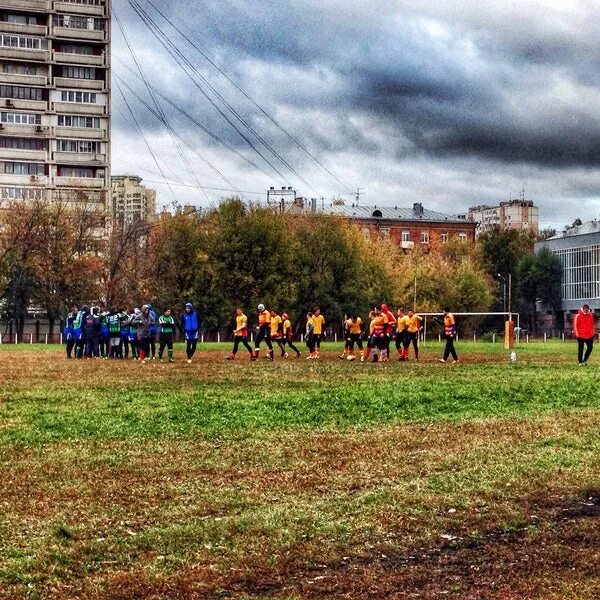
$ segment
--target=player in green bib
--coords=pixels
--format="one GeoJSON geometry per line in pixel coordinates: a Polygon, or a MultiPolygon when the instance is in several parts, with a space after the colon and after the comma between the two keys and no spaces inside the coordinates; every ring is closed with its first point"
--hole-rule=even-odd
{"type": "Polygon", "coordinates": [[[165,347],[167,348],[169,362],[174,362],[173,355],[173,344],[176,325],[175,320],[171,313],[170,309],[166,308],[160,316],[158,320],[159,322],[160,333],[159,338],[159,349],[158,356],[160,361],[162,361],[165,347]]]}

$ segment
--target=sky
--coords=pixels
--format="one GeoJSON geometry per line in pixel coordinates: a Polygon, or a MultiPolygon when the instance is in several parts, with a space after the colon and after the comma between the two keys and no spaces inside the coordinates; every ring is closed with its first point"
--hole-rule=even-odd
{"type": "Polygon", "coordinates": [[[523,195],[540,207],[540,226],[560,229],[574,220],[600,218],[600,40],[595,29],[600,20],[600,3],[595,0],[492,1],[296,0],[113,0],[112,49],[113,78],[112,173],[135,173],[158,192],[159,207],[180,203],[206,207],[233,195],[265,203],[267,188],[291,186],[299,196],[354,201],[359,188],[361,204],[409,206],[420,201],[427,208],[451,214],[465,212],[470,205],[493,204],[523,195]],[[136,4],[162,32],[155,36],[132,7],[136,4]],[[175,25],[175,30],[156,9],[175,25]]]}

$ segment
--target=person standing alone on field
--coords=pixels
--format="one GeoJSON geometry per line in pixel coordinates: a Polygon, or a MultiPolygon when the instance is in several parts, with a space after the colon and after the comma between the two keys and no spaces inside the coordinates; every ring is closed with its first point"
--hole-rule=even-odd
{"type": "Polygon", "coordinates": [[[451,354],[455,363],[459,361],[454,345],[454,341],[456,337],[456,326],[455,319],[449,308],[444,308],[443,321],[437,318],[436,321],[442,325],[444,329],[444,336],[446,343],[443,358],[439,359],[439,362],[445,363],[451,354]]]}
{"type": "Polygon", "coordinates": [[[199,322],[197,314],[193,307],[193,303],[187,302],[181,318],[181,325],[186,343],[187,364],[192,362],[192,358],[196,350],[198,338],[199,326],[199,322]]]}
{"type": "Polygon", "coordinates": [[[576,316],[573,323],[574,329],[574,334],[578,343],[578,363],[583,366],[587,366],[587,362],[592,352],[595,332],[594,316],[588,304],[584,304],[576,316]],[[587,348],[584,355],[584,346],[587,348]]]}

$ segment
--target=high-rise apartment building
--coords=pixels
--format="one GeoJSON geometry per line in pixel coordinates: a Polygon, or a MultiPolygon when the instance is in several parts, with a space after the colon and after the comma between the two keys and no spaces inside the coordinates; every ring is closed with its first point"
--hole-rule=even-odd
{"type": "Polygon", "coordinates": [[[0,0],[0,204],[13,200],[56,199],[68,202],[86,202],[96,207],[107,209],[110,178],[110,0],[0,0]]]}
{"type": "Polygon", "coordinates": [[[532,201],[521,199],[512,199],[501,203],[497,206],[482,205],[469,208],[467,216],[468,220],[477,223],[476,235],[479,235],[496,227],[503,229],[508,229],[529,230],[537,234],[539,226],[539,211],[532,201]]]}
{"type": "Polygon", "coordinates": [[[137,222],[142,222],[149,223],[156,220],[156,191],[141,185],[142,179],[134,175],[112,176],[112,195],[111,212],[113,223],[122,228],[125,225],[137,222]]]}

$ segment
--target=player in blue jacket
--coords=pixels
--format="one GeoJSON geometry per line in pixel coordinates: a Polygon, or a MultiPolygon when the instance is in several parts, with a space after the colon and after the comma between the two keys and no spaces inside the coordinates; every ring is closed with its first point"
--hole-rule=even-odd
{"type": "Polygon", "coordinates": [[[181,318],[181,328],[183,332],[186,343],[186,348],[187,362],[192,363],[192,358],[196,350],[198,338],[199,326],[199,321],[198,316],[191,302],[187,302],[181,318]]]}

